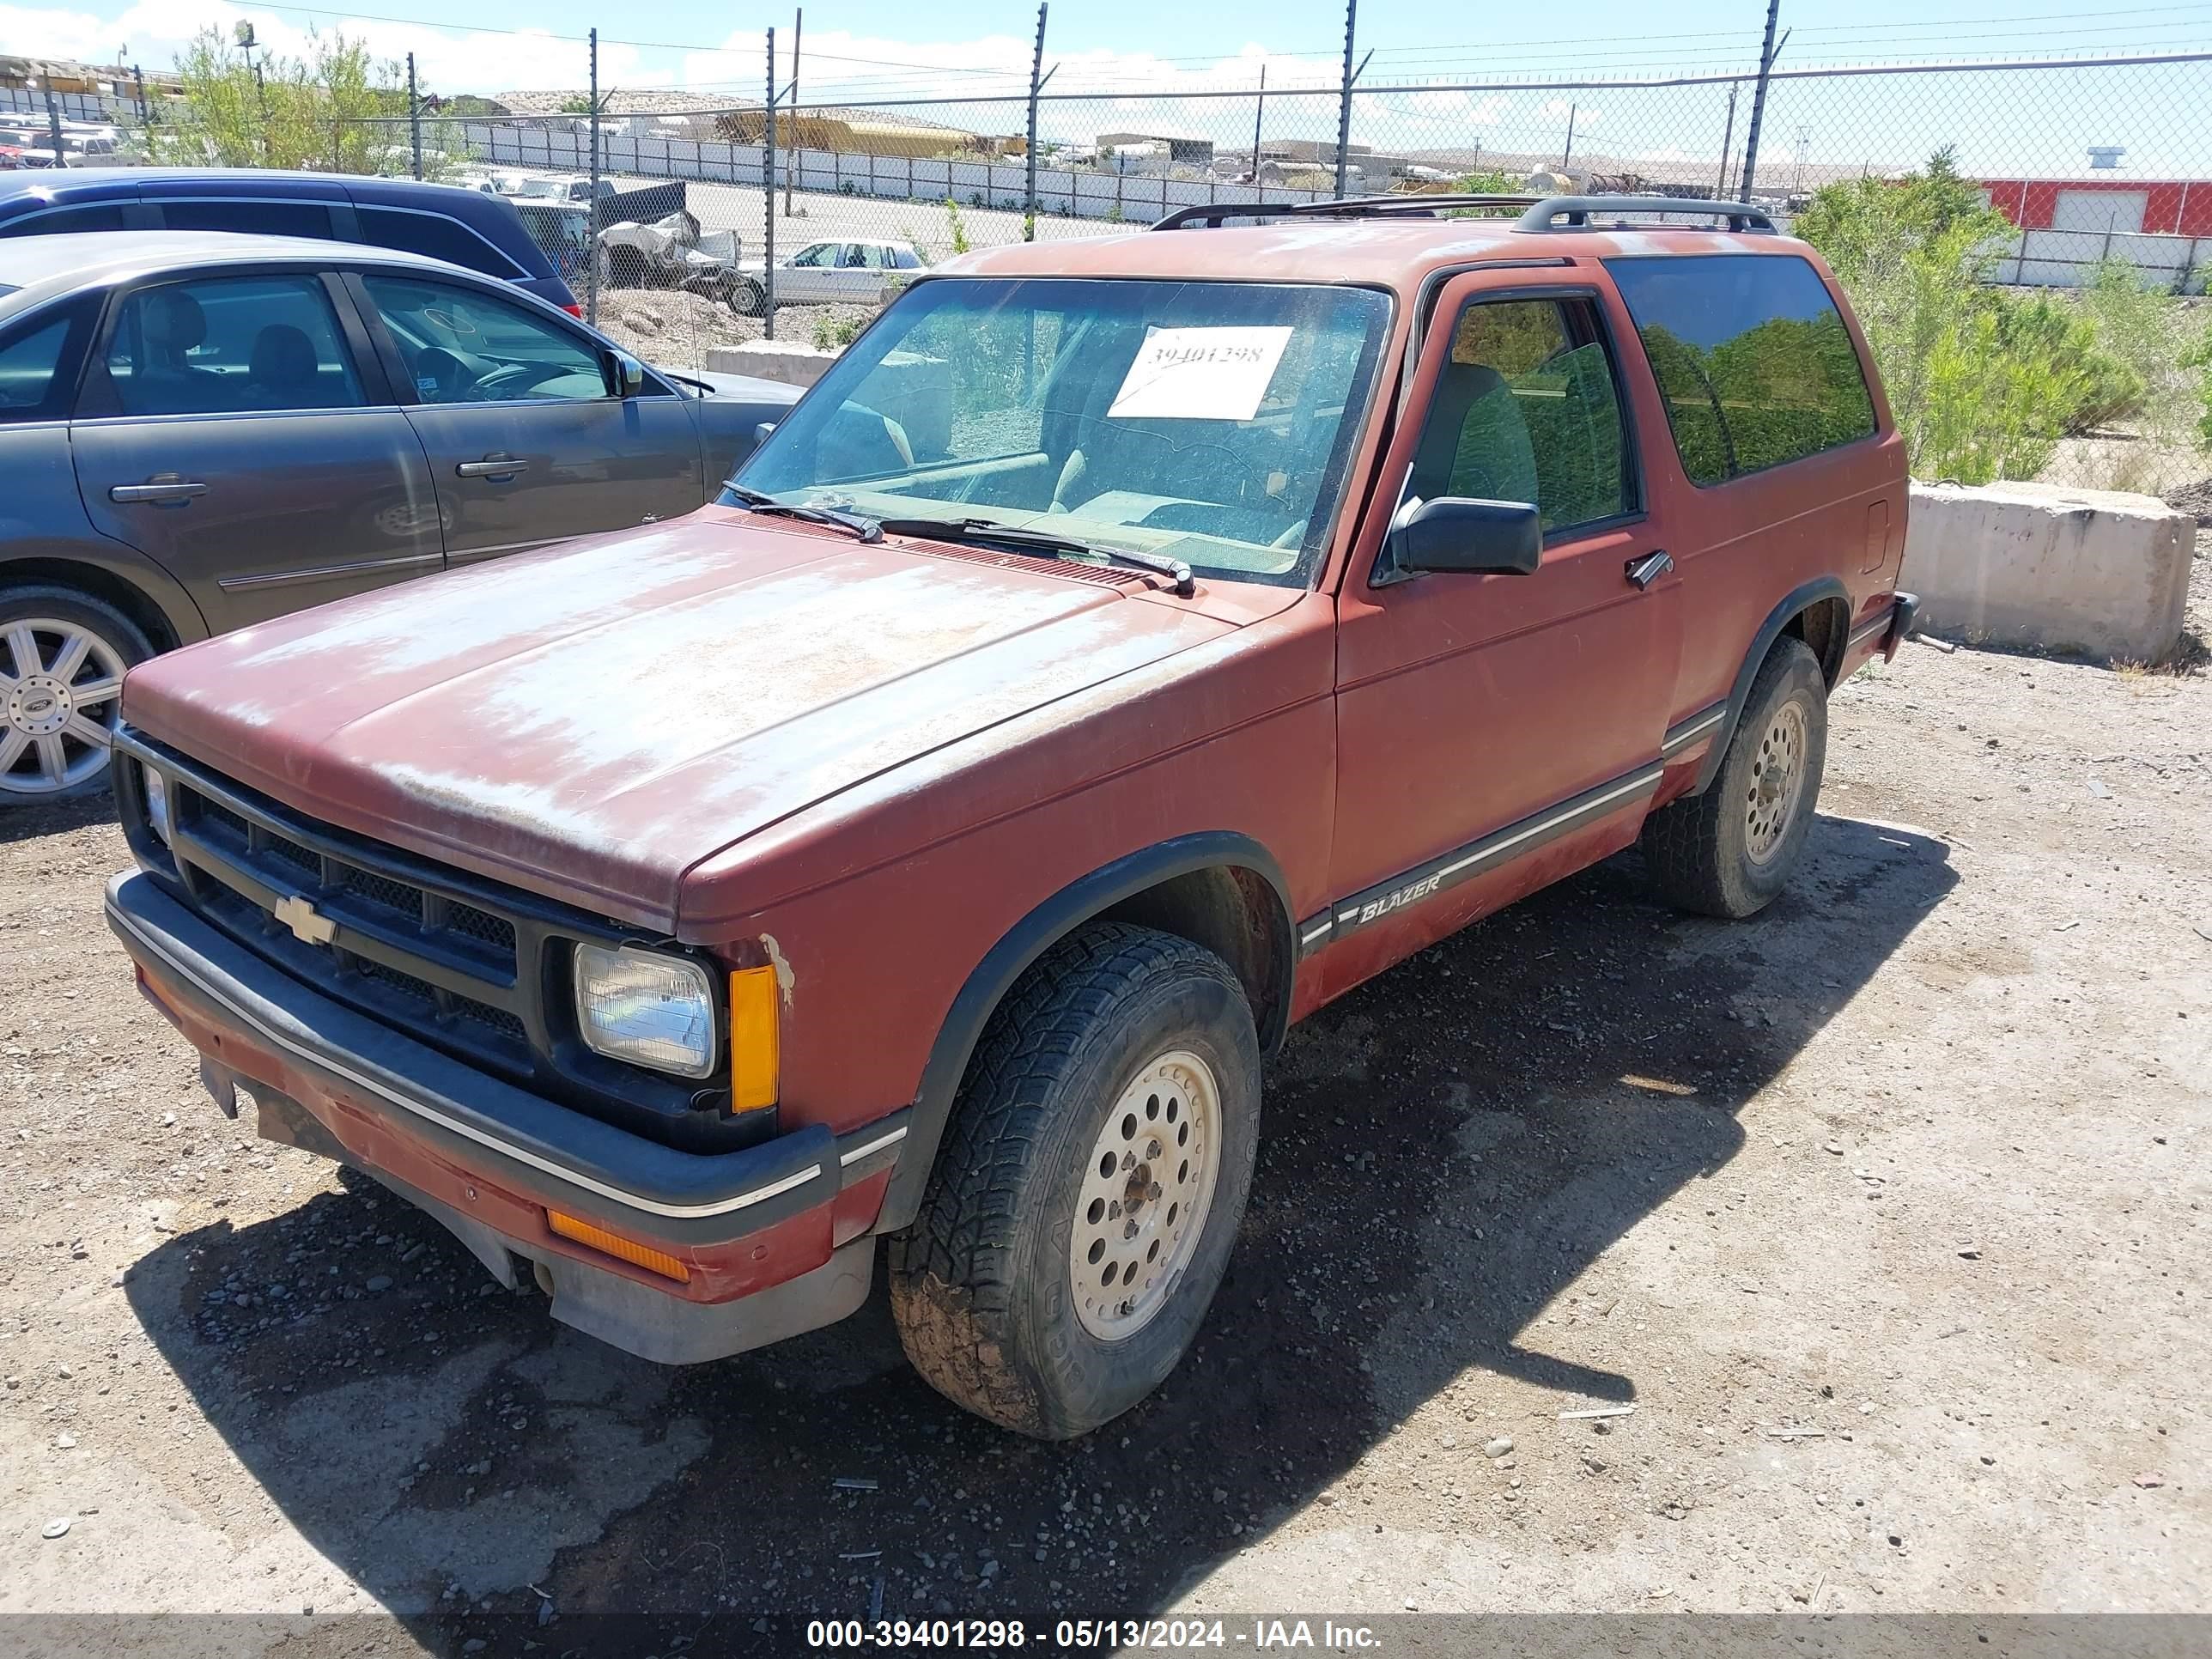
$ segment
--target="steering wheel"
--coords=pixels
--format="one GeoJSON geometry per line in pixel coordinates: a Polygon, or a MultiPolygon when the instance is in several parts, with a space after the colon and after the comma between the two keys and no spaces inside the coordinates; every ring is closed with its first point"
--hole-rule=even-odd
{"type": "Polygon", "coordinates": [[[478,377],[464,359],[443,347],[430,346],[416,352],[413,366],[417,391],[433,391],[440,402],[460,401],[479,386],[478,377]]]}

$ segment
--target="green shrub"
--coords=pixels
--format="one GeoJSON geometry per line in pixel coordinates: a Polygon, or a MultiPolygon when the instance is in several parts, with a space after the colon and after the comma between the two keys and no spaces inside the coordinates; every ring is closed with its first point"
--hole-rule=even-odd
{"type": "Polygon", "coordinates": [[[945,202],[951,252],[957,255],[969,252],[971,245],[965,229],[964,220],[960,206],[949,194],[945,202]]]}
{"type": "Polygon", "coordinates": [[[2155,374],[2170,377],[2179,355],[2146,320],[2160,296],[2139,295],[2140,283],[2100,272],[2100,284],[2081,302],[2047,295],[2023,295],[1990,285],[1988,279],[2016,233],[1958,172],[1948,149],[1932,156],[1925,172],[1900,181],[1861,179],[1824,186],[1793,228],[1822,252],[1850,297],[1879,367],[1916,476],[1972,483],[2033,477],[2047,464],[2059,439],[2139,414],[2155,374]]]}
{"type": "Polygon", "coordinates": [[[817,316],[811,325],[812,343],[818,350],[840,350],[851,344],[866,325],[865,321],[849,319],[838,319],[817,316]]]}

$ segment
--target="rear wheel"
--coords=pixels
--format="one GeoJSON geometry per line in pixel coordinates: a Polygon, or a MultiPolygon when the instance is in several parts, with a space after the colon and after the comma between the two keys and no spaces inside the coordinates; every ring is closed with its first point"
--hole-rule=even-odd
{"type": "Polygon", "coordinates": [[[891,1302],[905,1350],[924,1378],[957,1404],[1023,1434],[1054,1440],[1079,1435],[1130,1409],[1158,1386],[1188,1349],[1224,1274],[1250,1184],[1257,1143],[1260,1051],[1250,1012],[1236,976],[1217,956],[1187,940],[1150,929],[1109,922],[1083,928],[1040,958],[995,1013],[973,1060],[916,1222],[891,1242],[891,1302]]]}
{"type": "Polygon", "coordinates": [[[730,302],[733,310],[741,317],[759,317],[764,313],[767,305],[765,288],[759,283],[747,277],[738,281],[730,292],[730,302]]]}
{"type": "Polygon", "coordinates": [[[1648,820],[1641,838],[1647,867],[1664,897],[1685,909],[1732,919],[1748,917],[1771,903],[1786,886],[1801,859],[1814,813],[1825,761],[1827,686],[1818,660],[1806,643],[1789,635],[1778,641],[1757,673],[1717,774],[1704,793],[1672,803],[1648,820]]]}
{"type": "Polygon", "coordinates": [[[90,595],[58,586],[27,586],[0,589],[0,805],[21,805],[76,797],[101,788],[106,779],[111,736],[119,712],[122,678],[129,667],[155,653],[143,632],[118,610],[90,595]]]}

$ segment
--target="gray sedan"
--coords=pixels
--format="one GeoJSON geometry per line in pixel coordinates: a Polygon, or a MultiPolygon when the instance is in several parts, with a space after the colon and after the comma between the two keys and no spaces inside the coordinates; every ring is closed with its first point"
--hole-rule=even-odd
{"type": "Polygon", "coordinates": [[[792,387],[732,376],[685,377],[645,367],[611,340],[513,287],[429,258],[355,245],[219,234],[121,232],[0,240],[0,805],[58,798],[100,785],[124,671],[155,652],[385,584],[568,538],[674,517],[700,507],[798,394],[792,387]]]}

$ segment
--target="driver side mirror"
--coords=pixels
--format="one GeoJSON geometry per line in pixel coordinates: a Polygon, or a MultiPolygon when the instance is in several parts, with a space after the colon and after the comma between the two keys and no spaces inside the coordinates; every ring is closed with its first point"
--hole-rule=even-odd
{"type": "Polygon", "coordinates": [[[644,385],[644,367],[640,360],[626,352],[617,350],[611,354],[617,396],[627,398],[639,395],[644,385]]]}
{"type": "Polygon", "coordinates": [[[1387,544],[1395,569],[1402,573],[1435,572],[1530,574],[1540,569],[1542,550],[1542,528],[1538,507],[1529,503],[1448,496],[1407,502],[1393,520],[1387,544]]]}

